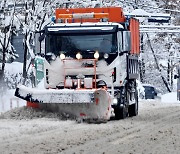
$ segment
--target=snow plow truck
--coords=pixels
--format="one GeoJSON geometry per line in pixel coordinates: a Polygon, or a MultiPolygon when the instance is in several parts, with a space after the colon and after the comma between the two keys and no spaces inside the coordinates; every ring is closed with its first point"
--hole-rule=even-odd
{"type": "Polygon", "coordinates": [[[139,76],[138,63],[138,58],[140,53],[139,42],[139,23],[137,19],[124,15],[122,9],[119,7],[109,7],[107,8],[82,8],[60,9],[56,9],[56,15],[53,19],[54,22],[46,26],[42,31],[38,32],[36,36],[36,57],[34,61],[35,83],[36,86],[32,88],[26,87],[22,85],[17,87],[15,94],[18,97],[27,101],[27,105],[58,112],[66,112],[79,118],[86,119],[109,120],[113,112],[116,119],[123,119],[129,116],[136,116],[138,113],[138,94],[136,80],[139,76]],[[38,84],[42,78],[43,80],[44,87],[38,88],[38,84]]]}

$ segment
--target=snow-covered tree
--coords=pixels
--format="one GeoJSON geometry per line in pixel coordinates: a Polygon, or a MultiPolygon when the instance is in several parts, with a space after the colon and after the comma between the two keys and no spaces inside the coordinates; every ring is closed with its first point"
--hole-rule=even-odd
{"type": "Polygon", "coordinates": [[[23,76],[25,80],[27,77],[27,71],[29,67],[31,61],[34,57],[35,56],[34,53],[33,48],[34,50],[34,39],[36,31],[39,31],[43,29],[45,23],[46,25],[49,21],[49,13],[50,15],[52,8],[49,6],[51,6],[51,2],[47,0],[39,1],[34,0],[30,1],[26,0],[25,3],[25,8],[23,16],[23,18],[22,19],[22,14],[17,14],[17,18],[18,18],[20,23],[21,23],[23,28],[23,32],[25,36],[24,41],[24,57],[23,76]],[[30,59],[27,58],[30,57],[30,59]]]}
{"type": "MultiPolygon", "coordinates": [[[[66,8],[89,7],[110,7],[108,6],[122,7],[125,12],[131,12],[136,8],[145,10],[150,13],[169,13],[173,17],[171,23],[176,25],[180,24],[180,14],[178,11],[180,8],[179,1],[173,0],[154,0],[150,1],[146,0],[130,0],[126,1],[120,0],[81,0],[83,1],[75,0],[15,0],[16,4],[21,3],[25,3],[25,8],[21,11],[15,10],[13,18],[8,21],[14,22],[14,26],[18,29],[21,25],[21,27],[25,36],[24,41],[24,68],[23,75],[26,79],[28,69],[31,61],[34,57],[34,38],[36,31],[43,30],[44,26],[51,22],[51,17],[55,15],[55,8],[66,8]]],[[[179,56],[180,43],[179,34],[173,33],[174,34],[162,33],[154,34],[149,32],[149,37],[151,45],[154,51],[154,54],[157,59],[158,65],[161,70],[161,74],[167,82],[169,87],[171,88],[172,82],[172,69],[178,60],[172,57],[179,56]]],[[[156,85],[165,89],[164,84],[157,68],[157,66],[147,37],[145,33],[143,39],[143,48],[144,52],[141,56],[143,59],[143,66],[145,71],[143,75],[144,82],[156,85]]],[[[5,0],[0,3],[0,7],[3,7],[5,0]]],[[[4,33],[0,34],[1,38],[3,38],[4,33]]],[[[13,12],[11,8],[11,17],[13,12]]],[[[7,48],[10,49],[11,45],[7,48]]],[[[2,20],[3,22],[6,20],[2,20]]]]}
{"type": "Polygon", "coordinates": [[[2,12],[0,22],[0,28],[1,26],[0,33],[0,62],[2,66],[1,71],[0,77],[2,81],[4,74],[5,63],[10,59],[10,60],[15,59],[17,55],[14,53],[14,49],[12,45],[11,44],[11,37],[13,30],[13,23],[14,19],[15,7],[14,7],[10,10],[8,10],[7,5],[7,1],[5,0],[1,2],[1,6],[2,12]]]}

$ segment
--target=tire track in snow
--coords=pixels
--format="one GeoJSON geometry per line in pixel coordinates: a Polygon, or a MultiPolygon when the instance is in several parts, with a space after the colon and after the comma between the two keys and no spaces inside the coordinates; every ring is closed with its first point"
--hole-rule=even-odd
{"type": "MultiPolygon", "coordinates": [[[[155,117],[155,119],[150,121],[150,123],[148,120],[143,122],[143,121],[139,123],[140,115],[138,117],[134,117],[133,120],[133,127],[132,125],[128,128],[123,131],[121,129],[117,130],[117,127],[114,131],[116,132],[108,134],[104,134],[104,136],[99,139],[98,139],[85,143],[79,147],[75,147],[74,149],[71,149],[64,152],[67,153],[74,151],[78,151],[79,152],[76,153],[83,151],[83,153],[88,153],[92,151],[93,150],[100,153],[104,153],[102,152],[108,153],[113,151],[115,151],[110,149],[116,149],[116,145],[121,146],[125,143],[132,145],[132,149],[136,150],[135,145],[133,148],[133,144],[129,144],[133,141],[138,142],[143,144],[142,141],[148,139],[146,140],[150,139],[150,143],[154,139],[154,143],[151,143],[153,145],[149,147],[155,147],[156,147],[156,139],[155,137],[157,132],[158,134],[157,128],[167,122],[167,123],[171,121],[172,118],[176,117],[180,117],[180,108],[172,107],[169,108],[171,109],[164,108],[160,109],[156,109],[154,113],[155,117]],[[160,118],[156,119],[156,114],[159,114],[160,111],[164,114],[160,114],[160,118]],[[81,150],[79,151],[77,150],[80,148],[81,150]],[[169,110],[173,110],[172,112],[169,110]],[[168,114],[165,113],[168,112],[168,114]],[[156,133],[151,133],[154,132],[156,133]],[[88,148],[91,147],[93,148],[88,148]]],[[[143,152],[151,151],[151,148],[149,149],[147,145],[146,144],[146,148],[144,148],[144,150],[138,152],[140,152],[145,151],[143,152]]],[[[122,152],[127,148],[128,148],[128,146],[124,146],[126,147],[123,151],[123,148],[118,151],[116,151],[117,153],[122,152]]],[[[131,121],[131,118],[126,120],[131,121]]],[[[142,148],[139,144],[139,148],[142,149],[142,148]]],[[[130,150],[130,152],[134,152],[132,151],[130,150]]]]}

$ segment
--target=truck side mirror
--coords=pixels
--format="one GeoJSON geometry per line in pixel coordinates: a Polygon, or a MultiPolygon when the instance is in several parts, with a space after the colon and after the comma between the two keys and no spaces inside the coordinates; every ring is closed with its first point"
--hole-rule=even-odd
{"type": "Polygon", "coordinates": [[[131,49],[131,32],[129,31],[123,31],[122,34],[123,38],[122,36],[123,39],[122,42],[122,50],[123,52],[128,51],[132,50],[131,49]]]}
{"type": "Polygon", "coordinates": [[[43,41],[45,37],[45,33],[43,33],[43,34],[39,36],[39,42],[42,42],[43,41]]]}
{"type": "Polygon", "coordinates": [[[39,39],[40,35],[40,33],[35,33],[35,53],[40,53],[41,52],[40,49],[41,51],[40,46],[41,46],[40,43],[39,39]]]}
{"type": "Polygon", "coordinates": [[[42,52],[41,50],[42,44],[43,39],[44,41],[45,35],[44,33],[42,34],[38,32],[36,33],[35,34],[35,53],[38,54],[36,53],[41,53],[42,52]]]}

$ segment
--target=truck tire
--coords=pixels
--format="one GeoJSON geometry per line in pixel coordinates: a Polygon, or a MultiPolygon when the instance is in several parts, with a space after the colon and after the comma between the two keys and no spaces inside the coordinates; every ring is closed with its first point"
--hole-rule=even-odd
{"type": "Polygon", "coordinates": [[[125,119],[128,115],[128,107],[127,103],[126,88],[124,87],[120,90],[119,95],[118,102],[119,102],[117,106],[114,108],[115,118],[117,120],[121,119],[125,119]]]}
{"type": "Polygon", "coordinates": [[[134,94],[134,97],[135,103],[131,105],[130,104],[128,110],[129,116],[130,117],[139,115],[138,114],[138,94],[137,89],[134,94]]]}
{"type": "Polygon", "coordinates": [[[114,109],[115,117],[116,120],[124,119],[128,116],[128,112],[127,107],[123,106],[125,107],[120,108],[116,108],[114,109]]]}

